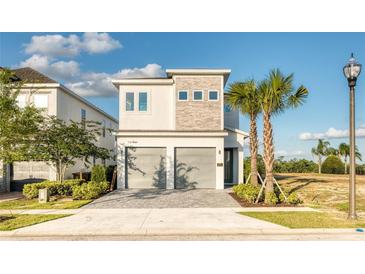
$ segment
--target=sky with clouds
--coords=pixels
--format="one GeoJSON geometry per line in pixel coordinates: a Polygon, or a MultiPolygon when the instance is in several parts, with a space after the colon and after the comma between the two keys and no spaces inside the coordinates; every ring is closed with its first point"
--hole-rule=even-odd
{"type": "MultiPolygon", "coordinates": [[[[279,68],[285,73],[294,73],[294,85],[303,84],[311,91],[306,104],[296,110],[289,110],[273,118],[276,156],[280,156],[312,159],[310,151],[318,138],[327,138],[335,148],[339,143],[347,141],[348,131],[348,92],[347,83],[341,70],[352,51],[360,62],[365,63],[365,34],[361,33],[0,33],[0,66],[15,68],[29,66],[42,72],[60,82],[117,118],[118,116],[118,103],[116,89],[110,84],[110,79],[134,77],[162,77],[166,68],[230,68],[232,72],[228,83],[253,77],[257,80],[263,79],[272,68],[279,68]]],[[[361,75],[358,81],[356,103],[357,143],[365,159],[365,75],[361,75]]],[[[241,129],[248,131],[248,119],[241,117],[241,129]]],[[[262,133],[262,126],[259,126],[260,140],[262,133]]],[[[263,124],[260,117],[259,124],[263,124]]]]}

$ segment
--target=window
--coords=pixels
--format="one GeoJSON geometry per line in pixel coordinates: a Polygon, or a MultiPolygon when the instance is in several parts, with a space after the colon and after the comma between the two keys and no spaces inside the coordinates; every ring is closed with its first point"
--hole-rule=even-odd
{"type": "Polygon", "coordinates": [[[44,109],[48,108],[48,95],[44,94],[35,94],[33,100],[34,104],[36,108],[40,108],[44,109]]]}
{"type": "Polygon", "coordinates": [[[187,101],[188,99],[188,91],[179,91],[178,96],[178,100],[181,101],[187,101]]]}
{"type": "Polygon", "coordinates": [[[127,92],[126,95],[126,111],[134,111],[134,93],[132,92],[127,92]]]}
{"type": "Polygon", "coordinates": [[[139,92],[139,111],[147,111],[147,92],[139,92]]]}
{"type": "Polygon", "coordinates": [[[196,101],[203,101],[203,91],[197,91],[199,90],[193,92],[193,100],[196,101]]]}
{"type": "Polygon", "coordinates": [[[86,110],[82,109],[81,110],[81,122],[84,128],[85,128],[86,116],[86,110]]]}
{"type": "Polygon", "coordinates": [[[218,91],[209,91],[209,101],[218,101],[218,91]]]}
{"type": "Polygon", "coordinates": [[[102,136],[105,137],[106,135],[106,122],[104,119],[101,124],[102,126],[102,136]]]}
{"type": "Polygon", "coordinates": [[[18,95],[17,98],[17,103],[18,107],[23,108],[26,106],[26,95],[22,94],[23,95],[18,95]]]}
{"type": "Polygon", "coordinates": [[[224,112],[225,112],[228,113],[226,112],[231,112],[231,107],[230,106],[225,104],[224,107],[224,112]]]}

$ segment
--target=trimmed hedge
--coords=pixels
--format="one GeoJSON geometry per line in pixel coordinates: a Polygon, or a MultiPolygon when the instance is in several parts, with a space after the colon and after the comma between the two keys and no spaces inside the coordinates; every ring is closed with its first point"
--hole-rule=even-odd
{"type": "Polygon", "coordinates": [[[106,170],[104,166],[100,165],[96,165],[92,167],[91,176],[91,181],[96,182],[102,182],[106,181],[106,170]]]}
{"type": "Polygon", "coordinates": [[[73,199],[79,200],[83,200],[94,199],[99,197],[104,194],[108,192],[110,186],[109,182],[103,181],[105,182],[94,182],[84,183],[80,185],[75,185],[72,189],[72,195],[73,199]]]}
{"type": "Polygon", "coordinates": [[[238,184],[233,187],[233,192],[240,198],[245,201],[250,203],[254,203],[258,196],[260,189],[260,187],[258,186],[254,186],[250,184],[238,184]]]}
{"type": "Polygon", "coordinates": [[[65,180],[64,182],[54,181],[44,181],[39,183],[25,184],[23,190],[23,194],[26,198],[31,199],[37,198],[38,196],[39,189],[43,189],[46,188],[49,190],[50,196],[60,195],[61,196],[71,196],[72,194],[72,187],[80,185],[83,181],[84,180],[77,179],[73,179],[71,180],[65,180]]]}

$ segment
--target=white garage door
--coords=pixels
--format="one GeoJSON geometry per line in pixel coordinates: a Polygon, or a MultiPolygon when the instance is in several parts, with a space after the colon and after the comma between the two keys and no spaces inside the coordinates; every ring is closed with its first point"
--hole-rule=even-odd
{"type": "Polygon", "coordinates": [[[188,188],[216,188],[216,148],[175,148],[175,188],[179,189],[188,188]]]}
{"type": "Polygon", "coordinates": [[[166,169],[165,165],[166,149],[164,148],[126,148],[126,176],[127,188],[166,188],[166,169]]]}

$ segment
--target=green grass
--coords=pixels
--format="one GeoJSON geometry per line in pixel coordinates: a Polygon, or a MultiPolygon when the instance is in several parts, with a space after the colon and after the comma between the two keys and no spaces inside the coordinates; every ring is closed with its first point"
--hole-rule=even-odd
{"type": "Polygon", "coordinates": [[[6,214],[8,215],[1,215],[0,218],[0,231],[8,231],[23,227],[24,227],[40,223],[65,217],[69,216],[71,215],[61,214],[53,214],[48,215],[40,214],[36,215],[30,214],[22,214],[12,215],[6,214]]]}
{"type": "Polygon", "coordinates": [[[351,221],[346,219],[333,216],[327,213],[317,212],[296,212],[292,211],[290,212],[241,212],[240,214],[251,217],[270,222],[291,228],[365,228],[365,220],[351,221]]]}
{"type": "Polygon", "coordinates": [[[0,209],[76,209],[81,207],[91,202],[91,200],[75,200],[71,201],[63,200],[54,201],[46,203],[39,203],[37,199],[30,199],[32,200],[24,199],[19,199],[17,200],[13,200],[4,202],[0,202],[0,209]]]}

